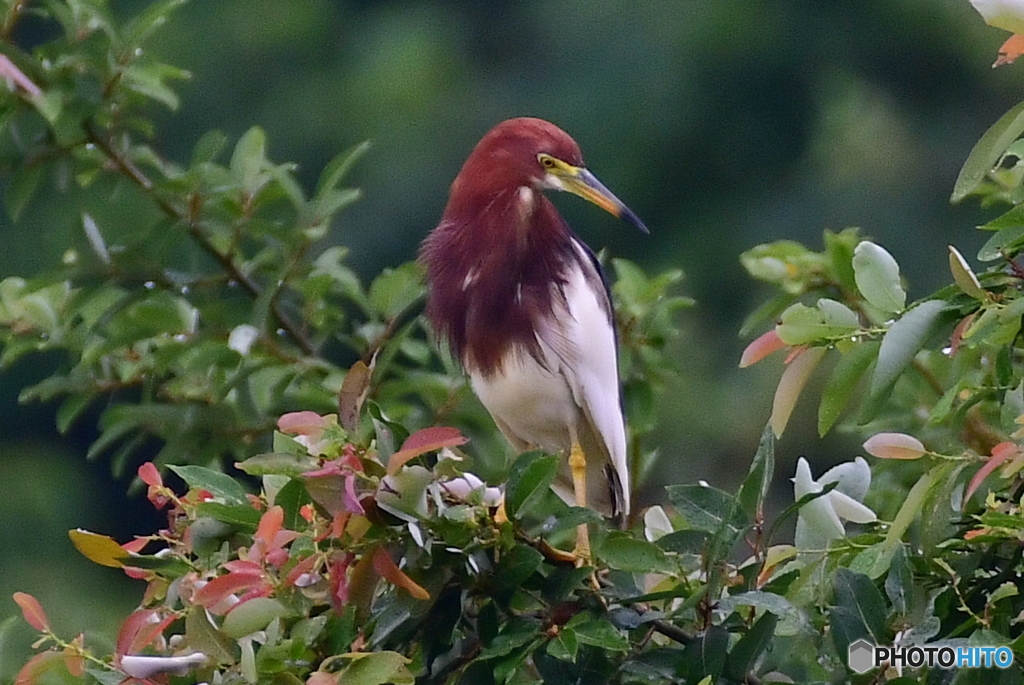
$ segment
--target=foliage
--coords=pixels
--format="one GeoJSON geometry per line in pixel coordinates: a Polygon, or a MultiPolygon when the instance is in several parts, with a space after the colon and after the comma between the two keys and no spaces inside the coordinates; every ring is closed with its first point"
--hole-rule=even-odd
{"type": "MultiPolygon", "coordinates": [[[[1022,681],[1022,493],[1024,390],[1018,345],[1024,306],[1016,257],[1024,248],[1022,143],[1024,123],[1016,109],[997,123],[967,161],[953,195],[1015,206],[983,228],[994,233],[977,258],[996,263],[980,275],[950,247],[951,285],[909,306],[896,258],[854,229],[827,233],[822,253],[788,241],[758,246],[741,257],[751,275],[777,285],[781,294],[749,317],[746,332],[778,322],[749,346],[744,365],[789,348],[771,416],[742,485],[735,495],[703,484],[668,487],[669,510],[652,506],[625,531],[613,530],[593,512],[568,506],[550,492],[558,457],[528,452],[510,463],[452,361],[430,343],[418,315],[424,286],[414,263],[387,270],[365,286],[344,262],[345,248],[321,246],[328,226],[359,194],[341,184],[363,145],[328,163],[312,193],[302,188],[291,165],[271,162],[263,132],[253,127],[232,145],[218,132],[201,137],[187,166],[160,157],[148,108],[178,105],[171,81],[187,75],[150,57],[145,42],[182,2],[158,1],[124,24],[115,21],[102,0],[55,0],[30,9],[56,36],[28,50],[9,42],[27,6],[8,2],[2,26],[3,73],[12,86],[0,104],[7,208],[14,218],[50,191],[130,196],[140,209],[131,226],[104,226],[82,210],[82,241],[52,273],[0,281],[0,368],[30,354],[57,351],[61,367],[22,395],[27,400],[59,400],[58,429],[98,413],[100,432],[90,454],[109,458],[116,473],[136,472],[154,506],[167,512],[166,528],[123,544],[99,533],[72,530],[71,541],[85,557],[145,582],[144,596],[109,649],[92,637],[58,635],[38,601],[23,592],[13,598],[40,637],[15,682],[93,681],[299,683],[613,683],[821,681],[882,678],[899,668],[855,677],[847,666],[848,645],[863,637],[878,645],[1011,645],[1018,661],[999,682],[1022,681]],[[798,463],[792,505],[768,521],[763,503],[775,473],[776,441],[810,378],[832,362],[817,413],[822,435],[849,413],[877,466],[858,457],[814,478],[806,461],[798,463]],[[560,553],[582,523],[592,528],[595,566],[579,568],[560,553]],[[779,530],[796,517],[795,544],[779,543],[779,530]],[[844,520],[862,526],[847,538],[844,520]]],[[[632,467],[643,473],[656,453],[644,442],[668,367],[663,355],[685,299],[669,294],[681,273],[649,277],[629,261],[613,261],[632,467]]],[[[905,670],[904,682],[981,681],[983,671],[905,670]]]]}

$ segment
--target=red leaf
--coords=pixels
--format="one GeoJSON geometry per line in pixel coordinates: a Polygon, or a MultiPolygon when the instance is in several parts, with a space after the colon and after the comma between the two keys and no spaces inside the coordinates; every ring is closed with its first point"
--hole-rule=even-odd
{"type": "Polygon", "coordinates": [[[35,629],[42,632],[51,632],[46,615],[41,605],[36,598],[26,593],[20,592],[14,592],[13,597],[14,601],[18,604],[22,611],[24,619],[35,629]]]}
{"type": "Polygon", "coordinates": [[[76,637],[64,650],[64,664],[69,673],[76,678],[81,678],[85,672],[85,661],[82,655],[84,650],[84,633],[79,633],[76,637]]]}
{"type": "Polygon", "coordinates": [[[373,556],[373,568],[382,577],[393,585],[403,588],[415,599],[424,600],[430,599],[430,594],[397,567],[390,555],[383,547],[378,547],[373,556]]]}
{"type": "Polygon", "coordinates": [[[255,535],[256,540],[263,543],[263,550],[269,550],[273,548],[276,535],[280,531],[283,524],[284,514],[283,508],[279,505],[275,505],[262,515],[258,528],[255,535]]]}
{"type": "Polygon", "coordinates": [[[162,637],[162,633],[175,619],[175,615],[169,615],[162,619],[156,610],[140,609],[132,613],[122,624],[117,637],[115,654],[119,657],[128,654],[139,653],[162,637]]]}
{"type": "Polygon", "coordinates": [[[146,484],[150,486],[157,487],[163,487],[162,478],[158,469],[152,462],[144,462],[137,470],[138,477],[146,484]]]}
{"type": "Polygon", "coordinates": [[[137,554],[141,552],[149,543],[151,541],[149,537],[136,537],[136,539],[122,544],[121,548],[127,552],[137,554]]]}
{"type": "Polygon", "coordinates": [[[297,563],[287,574],[284,582],[285,586],[290,586],[294,585],[298,578],[304,574],[309,573],[314,567],[317,561],[317,555],[310,555],[297,563]]]}
{"type": "Polygon", "coordinates": [[[51,650],[35,654],[20,670],[14,680],[14,685],[34,685],[36,679],[44,673],[57,665],[63,660],[63,653],[51,650]]]}
{"type": "Polygon", "coordinates": [[[264,582],[263,574],[245,573],[231,573],[215,578],[197,591],[193,597],[192,603],[209,608],[215,605],[233,593],[251,588],[264,582]]]}
{"type": "Polygon", "coordinates": [[[439,426],[420,430],[408,437],[403,443],[400,450],[391,455],[387,465],[387,473],[392,476],[408,461],[420,455],[447,447],[462,445],[468,441],[456,428],[439,426]]]}
{"type": "Polygon", "coordinates": [[[778,350],[785,348],[786,344],[779,338],[774,328],[763,334],[747,345],[742,354],[741,359],[739,364],[739,368],[746,368],[758,362],[778,350]]]}
{"type": "Polygon", "coordinates": [[[983,466],[978,470],[969,483],[962,502],[966,504],[974,493],[985,479],[989,475],[1004,462],[1017,455],[1020,451],[1019,446],[1012,442],[1001,442],[992,449],[992,454],[983,466]]]}

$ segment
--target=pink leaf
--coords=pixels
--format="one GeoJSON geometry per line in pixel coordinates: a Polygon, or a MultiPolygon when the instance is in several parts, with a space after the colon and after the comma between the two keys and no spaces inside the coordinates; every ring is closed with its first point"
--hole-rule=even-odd
{"type": "Polygon", "coordinates": [[[254,587],[264,582],[263,574],[245,573],[231,573],[215,578],[197,591],[193,597],[193,603],[209,608],[219,603],[233,593],[254,587]]]}
{"type": "Polygon", "coordinates": [[[303,435],[318,435],[324,428],[326,417],[311,411],[300,411],[282,415],[278,420],[277,425],[279,430],[283,433],[303,435]]]}
{"type": "Polygon", "coordinates": [[[150,486],[157,487],[163,487],[162,478],[158,469],[152,462],[144,462],[137,470],[138,477],[146,484],[150,486]]]}
{"type": "Polygon", "coordinates": [[[883,432],[874,435],[863,443],[863,447],[869,454],[878,458],[887,459],[913,460],[923,456],[928,452],[921,441],[914,437],[906,434],[893,432],[883,432]]]}
{"type": "Polygon", "coordinates": [[[963,501],[966,504],[974,493],[985,479],[989,475],[1004,462],[1020,453],[1020,447],[1012,442],[1001,442],[992,449],[992,454],[986,462],[974,475],[968,485],[963,501]]]}
{"type": "Polygon", "coordinates": [[[162,637],[163,632],[177,617],[173,615],[166,616],[162,620],[156,611],[147,609],[139,609],[132,613],[122,624],[118,634],[115,648],[117,656],[140,652],[162,637]]]}
{"type": "Polygon", "coordinates": [[[779,337],[774,328],[763,334],[747,345],[742,354],[741,359],[739,364],[739,368],[746,368],[756,363],[775,352],[787,346],[779,337]]]}
{"type": "Polygon", "coordinates": [[[49,632],[50,630],[47,617],[41,605],[35,597],[29,594],[21,592],[14,592],[13,597],[14,601],[18,604],[21,609],[24,619],[35,629],[42,632],[49,632]]]}
{"type": "Polygon", "coordinates": [[[439,426],[420,430],[408,437],[403,443],[400,450],[391,455],[387,465],[387,471],[389,475],[394,475],[407,462],[415,457],[447,447],[452,447],[464,444],[468,441],[456,428],[439,426]]]}
{"type": "Polygon", "coordinates": [[[784,431],[796,403],[806,383],[827,350],[821,347],[801,349],[794,353],[781,377],[774,396],[772,413],[769,422],[776,437],[780,437],[784,431]]]}
{"type": "Polygon", "coordinates": [[[15,677],[14,685],[33,685],[42,674],[59,664],[63,660],[63,655],[59,652],[50,650],[36,654],[28,660],[15,677]]]}

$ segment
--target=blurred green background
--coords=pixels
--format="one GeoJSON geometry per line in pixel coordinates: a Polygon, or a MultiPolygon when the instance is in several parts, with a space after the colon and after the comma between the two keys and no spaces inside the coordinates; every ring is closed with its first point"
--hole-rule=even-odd
{"type": "MultiPolygon", "coordinates": [[[[949,280],[945,243],[973,256],[983,240],[974,228],[985,216],[973,203],[951,208],[947,200],[960,165],[985,129],[1020,99],[1024,65],[989,68],[1006,33],[986,26],[966,0],[695,0],[685,2],[438,0],[220,0],[187,4],[152,42],[160,58],[191,71],[178,112],[157,111],[159,151],[183,161],[200,135],[216,127],[234,139],[253,124],[266,128],[273,160],[297,162],[309,188],[323,165],[341,150],[367,139],[374,145],[350,178],[366,195],[335,227],[331,240],[352,247],[350,261],[364,277],[414,257],[418,243],[440,217],[450,181],[479,137],[501,119],[529,114],[552,120],[576,138],[594,172],[648,224],[652,235],[644,236],[575,198],[557,197],[556,202],[587,243],[655,270],[680,267],[688,274],[683,290],[699,303],[681,316],[685,333],[676,347],[679,374],[663,403],[660,471],[645,485],[645,501],[657,499],[664,483],[704,479],[729,490],[739,482],[767,417],[782,361],[775,359],[741,372],[735,367],[744,343],[736,336],[742,319],[768,292],[743,274],[737,255],[760,242],[790,237],[820,249],[822,229],[857,225],[897,256],[916,299],[949,280]]],[[[65,531],[80,526],[126,539],[159,524],[139,495],[125,497],[128,482],[111,479],[106,463],[86,464],[83,455],[95,428],[87,421],[66,438],[55,437],[52,406],[18,406],[18,389],[45,376],[52,359],[31,358],[0,378],[0,679],[11,677],[19,659],[9,646],[28,640],[29,629],[2,619],[17,613],[9,595],[19,589],[39,596],[60,630],[112,629],[115,620],[138,601],[140,590],[117,571],[93,566],[73,552],[65,531]]],[[[16,225],[3,215],[0,275],[32,274],[55,263],[79,233],[79,198],[71,191],[45,198],[16,225]]],[[[820,468],[853,457],[859,448],[850,435],[817,440],[808,401],[780,445],[778,487],[785,492],[796,457],[804,453],[820,468]]],[[[86,209],[103,224],[130,217],[135,209],[113,197],[86,209]]],[[[127,18],[146,2],[112,1],[114,13],[127,18]]]]}

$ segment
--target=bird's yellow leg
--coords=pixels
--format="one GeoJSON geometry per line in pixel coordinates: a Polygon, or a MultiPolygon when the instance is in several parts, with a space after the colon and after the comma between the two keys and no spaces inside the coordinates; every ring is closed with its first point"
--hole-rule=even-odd
{"type": "MultiPolygon", "coordinates": [[[[583,450],[577,442],[573,442],[569,457],[569,464],[572,477],[576,505],[580,507],[587,507],[586,495],[587,491],[586,482],[586,460],[583,450]]],[[[589,530],[587,524],[578,525],[577,538],[574,552],[577,566],[590,565],[592,560],[589,537],[589,530]]]]}

